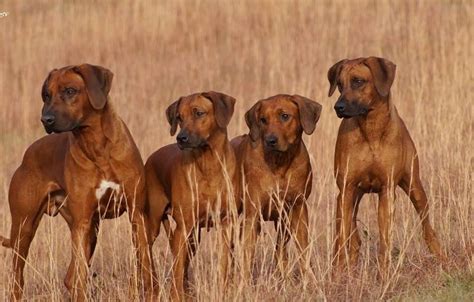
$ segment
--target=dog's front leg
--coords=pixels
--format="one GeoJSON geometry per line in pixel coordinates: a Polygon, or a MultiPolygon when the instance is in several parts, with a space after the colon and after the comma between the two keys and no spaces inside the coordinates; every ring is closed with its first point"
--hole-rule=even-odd
{"type": "Polygon", "coordinates": [[[222,281],[220,285],[222,289],[221,292],[225,294],[230,278],[229,273],[229,261],[233,264],[233,229],[234,223],[232,218],[226,217],[222,222],[220,235],[221,237],[221,249],[220,270],[221,278],[218,279],[222,281]]]}
{"type": "MultiPolygon", "coordinates": [[[[90,244],[90,254],[87,260],[87,264],[90,269],[91,264],[91,260],[93,256],[96,247],[97,241],[97,235],[99,230],[100,220],[98,216],[94,216],[92,222],[92,226],[89,230],[88,234],[85,236],[88,236],[90,244]]],[[[66,276],[64,280],[64,284],[71,293],[72,291],[73,277],[75,266],[73,257],[70,262],[66,276]]],[[[68,221],[68,225],[72,234],[73,228],[72,219],[68,221]]]]}
{"type": "Polygon", "coordinates": [[[286,212],[282,212],[281,216],[278,221],[274,221],[274,227],[277,234],[276,243],[276,248],[275,255],[277,267],[280,271],[283,277],[286,274],[288,266],[288,254],[287,245],[290,239],[290,233],[288,224],[286,220],[289,219],[286,215],[286,212]]]}
{"type": "Polygon", "coordinates": [[[379,263],[382,277],[386,275],[390,261],[391,249],[391,239],[390,234],[392,219],[392,208],[394,193],[391,189],[383,188],[379,194],[378,217],[379,230],[380,234],[379,255],[379,263]]]}
{"type": "Polygon", "coordinates": [[[333,264],[337,269],[341,269],[344,265],[348,268],[350,265],[350,257],[348,249],[349,241],[352,234],[352,220],[354,213],[354,207],[357,195],[356,190],[353,186],[346,186],[341,188],[337,198],[336,219],[336,228],[333,264]]]}
{"type": "Polygon", "coordinates": [[[174,259],[172,268],[173,274],[173,282],[171,286],[170,299],[173,301],[184,301],[185,297],[184,280],[190,258],[188,254],[189,253],[187,239],[188,241],[188,236],[192,236],[192,228],[190,224],[186,229],[186,223],[182,220],[177,220],[177,226],[175,230],[172,234],[170,245],[171,245],[171,249],[174,259]]]}
{"type": "Polygon", "coordinates": [[[297,247],[300,253],[300,269],[302,277],[306,274],[306,268],[309,267],[309,262],[308,262],[310,254],[309,253],[309,223],[308,210],[307,205],[305,200],[299,199],[293,207],[290,212],[290,228],[294,238],[297,247]]]}
{"type": "Polygon", "coordinates": [[[242,237],[243,235],[244,260],[243,268],[244,274],[244,280],[249,280],[250,284],[252,281],[252,269],[255,252],[255,248],[258,235],[260,231],[260,214],[255,205],[252,204],[244,209],[245,213],[244,221],[243,232],[242,237]]]}
{"type": "Polygon", "coordinates": [[[72,301],[87,301],[87,290],[88,264],[92,254],[92,244],[90,236],[90,232],[93,230],[92,223],[92,219],[83,218],[81,219],[74,219],[72,226],[72,257],[71,261],[72,267],[72,273],[68,273],[69,277],[65,282],[71,293],[72,301]]]}
{"type": "Polygon", "coordinates": [[[364,194],[363,193],[359,191],[357,194],[353,212],[352,217],[352,222],[350,242],[350,261],[351,265],[357,265],[359,259],[359,255],[360,247],[362,242],[360,236],[357,226],[357,216],[361,200],[364,194]]]}

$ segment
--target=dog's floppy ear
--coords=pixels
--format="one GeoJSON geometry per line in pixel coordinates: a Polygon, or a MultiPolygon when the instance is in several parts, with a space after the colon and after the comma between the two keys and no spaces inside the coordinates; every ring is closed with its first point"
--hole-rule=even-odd
{"type": "Polygon", "coordinates": [[[113,77],[113,73],[109,70],[103,67],[94,65],[86,64],[81,64],[83,65],[73,67],[73,70],[80,75],[83,79],[86,85],[86,89],[89,99],[90,103],[94,109],[98,110],[103,109],[107,101],[107,97],[111,88],[112,81],[113,77]]]}
{"type": "Polygon", "coordinates": [[[182,98],[182,97],[176,101],[169,106],[166,110],[166,114],[167,120],[171,127],[170,130],[170,136],[174,136],[177,130],[178,122],[177,117],[179,104],[182,98]]]}
{"type": "Polygon", "coordinates": [[[328,96],[331,97],[334,92],[336,88],[340,73],[342,69],[343,64],[348,60],[346,59],[345,59],[338,62],[331,67],[328,71],[327,77],[330,84],[329,93],[328,91],[328,96]]]}
{"type": "Polygon", "coordinates": [[[365,64],[370,70],[374,79],[374,83],[377,90],[380,96],[385,97],[389,94],[391,86],[392,86],[395,76],[396,69],[396,65],[387,59],[375,57],[368,57],[364,62],[365,64]]]}
{"type": "Polygon", "coordinates": [[[300,120],[302,127],[304,132],[309,135],[313,133],[315,129],[317,123],[320,117],[322,106],[318,103],[312,100],[302,96],[298,95],[294,95],[290,97],[297,105],[299,110],[300,120]]]}
{"type": "Polygon", "coordinates": [[[210,91],[208,92],[204,92],[200,95],[210,100],[213,104],[215,118],[218,126],[222,128],[226,128],[229,123],[234,111],[235,98],[225,94],[218,92],[210,91]]]}
{"type": "Polygon", "coordinates": [[[260,135],[259,123],[258,116],[261,105],[261,101],[259,101],[251,107],[245,114],[245,119],[246,123],[250,130],[249,135],[253,144],[255,142],[259,139],[260,135]]]}
{"type": "Polygon", "coordinates": [[[57,69],[54,69],[50,71],[42,86],[41,92],[41,96],[45,101],[45,98],[48,94],[48,87],[51,76],[53,72],[57,71],[57,69]]]}

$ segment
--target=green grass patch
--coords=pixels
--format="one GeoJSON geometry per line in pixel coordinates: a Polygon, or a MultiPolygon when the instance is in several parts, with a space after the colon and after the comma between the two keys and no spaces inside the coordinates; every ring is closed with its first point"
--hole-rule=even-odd
{"type": "Polygon", "coordinates": [[[449,275],[445,275],[445,280],[442,285],[436,288],[431,288],[421,287],[413,290],[395,300],[404,301],[474,301],[474,273],[467,273],[469,274],[449,275]]]}

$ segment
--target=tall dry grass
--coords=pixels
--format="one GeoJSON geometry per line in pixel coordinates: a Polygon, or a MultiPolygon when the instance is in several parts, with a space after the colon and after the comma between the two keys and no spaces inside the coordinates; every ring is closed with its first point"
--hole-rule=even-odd
{"type": "MultiPolygon", "coordinates": [[[[133,133],[144,158],[157,148],[174,140],[169,136],[164,110],[173,100],[196,91],[215,90],[224,92],[237,98],[236,112],[229,128],[230,136],[248,132],[242,116],[254,101],[279,93],[296,93],[307,96],[323,104],[323,113],[315,134],[305,139],[310,150],[314,173],[313,192],[309,200],[311,231],[311,266],[315,278],[280,277],[271,261],[275,236],[270,226],[259,239],[255,283],[251,287],[237,277],[224,298],[216,286],[215,232],[205,233],[197,255],[192,264],[191,293],[199,300],[369,300],[403,297],[420,288],[437,289],[443,286],[447,276],[473,274],[473,206],[474,151],[473,130],[474,107],[471,103],[474,93],[473,56],[473,4],[470,0],[434,1],[181,1],[64,1],[1,1],[0,11],[8,11],[9,15],[0,19],[0,126],[1,132],[0,155],[0,233],[8,235],[10,223],[7,195],[9,181],[25,150],[34,140],[44,135],[39,119],[41,105],[40,86],[51,68],[86,62],[107,66],[115,73],[111,101],[133,133]],[[441,269],[428,253],[421,236],[419,221],[409,200],[399,191],[393,230],[395,268],[391,279],[384,283],[376,279],[376,262],[378,235],[375,197],[364,196],[359,217],[363,241],[360,265],[356,273],[336,280],[330,278],[331,251],[336,191],[332,170],[334,146],[339,122],[331,108],[336,98],[328,99],[326,72],[333,63],[343,58],[371,55],[386,57],[397,64],[397,76],[392,90],[393,100],[409,128],[420,154],[422,177],[431,205],[431,218],[451,262],[441,269]]],[[[69,231],[63,219],[44,217],[30,251],[26,273],[26,298],[33,300],[64,300],[67,296],[63,281],[70,256],[69,231]]],[[[135,300],[131,277],[134,267],[130,230],[126,217],[102,223],[92,269],[98,275],[91,279],[94,300],[135,300]]],[[[167,298],[170,281],[171,257],[166,239],[161,235],[154,248],[163,298],[167,298]]],[[[0,249],[0,299],[5,299],[10,284],[11,250],[0,249]]],[[[296,264],[295,250],[293,246],[289,263],[296,264]]]]}

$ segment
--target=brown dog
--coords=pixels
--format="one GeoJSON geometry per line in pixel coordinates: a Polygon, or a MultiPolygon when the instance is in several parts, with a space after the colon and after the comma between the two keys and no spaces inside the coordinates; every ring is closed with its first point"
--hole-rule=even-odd
{"type": "Polygon", "coordinates": [[[261,227],[261,220],[273,221],[278,234],[277,239],[277,258],[280,268],[286,268],[287,253],[286,246],[292,233],[301,253],[301,269],[303,269],[308,254],[308,213],[306,201],[311,192],[312,178],[312,172],[308,152],[302,138],[303,131],[307,134],[312,134],[320,117],[321,105],[304,97],[297,95],[277,95],[257,102],[246,114],[245,119],[250,130],[250,134],[234,138],[231,143],[235,147],[241,178],[239,182],[241,186],[239,192],[243,200],[244,222],[243,236],[244,240],[245,270],[246,277],[250,275],[256,240],[261,227]]]}
{"type": "MultiPolygon", "coordinates": [[[[166,112],[168,121],[171,126],[170,134],[175,135],[178,125],[182,128],[177,136],[177,144],[172,144],[161,148],[150,156],[145,166],[149,201],[150,205],[150,237],[152,241],[158,236],[161,222],[167,224],[167,215],[170,214],[176,223],[176,229],[170,235],[171,250],[175,259],[173,265],[174,282],[171,288],[171,299],[176,300],[184,299],[184,282],[189,262],[196,248],[197,244],[193,235],[195,229],[198,233],[200,227],[208,226],[213,215],[224,217],[228,216],[228,210],[234,206],[228,202],[234,202],[233,189],[235,165],[235,154],[228,140],[226,128],[233,114],[235,99],[222,93],[212,92],[194,94],[181,98],[168,107],[166,112]]],[[[227,267],[227,259],[223,256],[222,271],[226,275],[227,267]]],[[[223,228],[223,238],[227,243],[224,248],[228,247],[229,239],[224,233],[228,230],[223,228]]],[[[224,255],[228,255],[229,251],[224,250],[224,255]]]]}
{"type": "Polygon", "coordinates": [[[429,222],[427,198],[419,176],[419,164],[416,149],[405,125],[391,100],[390,89],[394,80],[396,66],[391,62],[382,58],[371,57],[351,60],[342,60],[328,70],[328,79],[330,83],[329,96],[338,88],[340,95],[334,107],[338,117],[343,119],[338,132],[335,154],[335,174],[338,187],[340,191],[337,200],[335,256],[334,264],[340,267],[344,263],[351,265],[357,262],[359,248],[361,243],[357,229],[356,218],[360,201],[364,193],[377,193],[379,197],[378,215],[380,238],[379,260],[383,272],[389,263],[390,249],[390,240],[391,208],[395,198],[395,190],[398,185],[408,194],[421,219],[424,237],[431,252],[443,258],[443,253],[439,242],[429,222]]]}
{"type": "Polygon", "coordinates": [[[24,283],[23,272],[30,245],[43,214],[54,216],[60,213],[67,222],[72,234],[72,257],[65,280],[65,284],[71,293],[74,300],[87,300],[86,284],[88,267],[95,248],[100,219],[117,217],[127,210],[133,227],[133,242],[137,250],[139,272],[143,275],[145,288],[149,293],[154,272],[144,222],[145,184],[143,164],[138,150],[126,126],[114,111],[107,99],[111,86],[113,74],[103,67],[85,64],[78,66],[70,66],[51,71],[44,83],[42,90],[43,106],[41,120],[47,133],[55,133],[42,138],[31,145],[25,153],[22,163],[13,176],[9,191],[9,201],[12,218],[10,239],[0,238],[4,246],[12,248],[14,252],[13,258],[14,284],[12,295],[12,301],[21,299],[24,283]]]}

